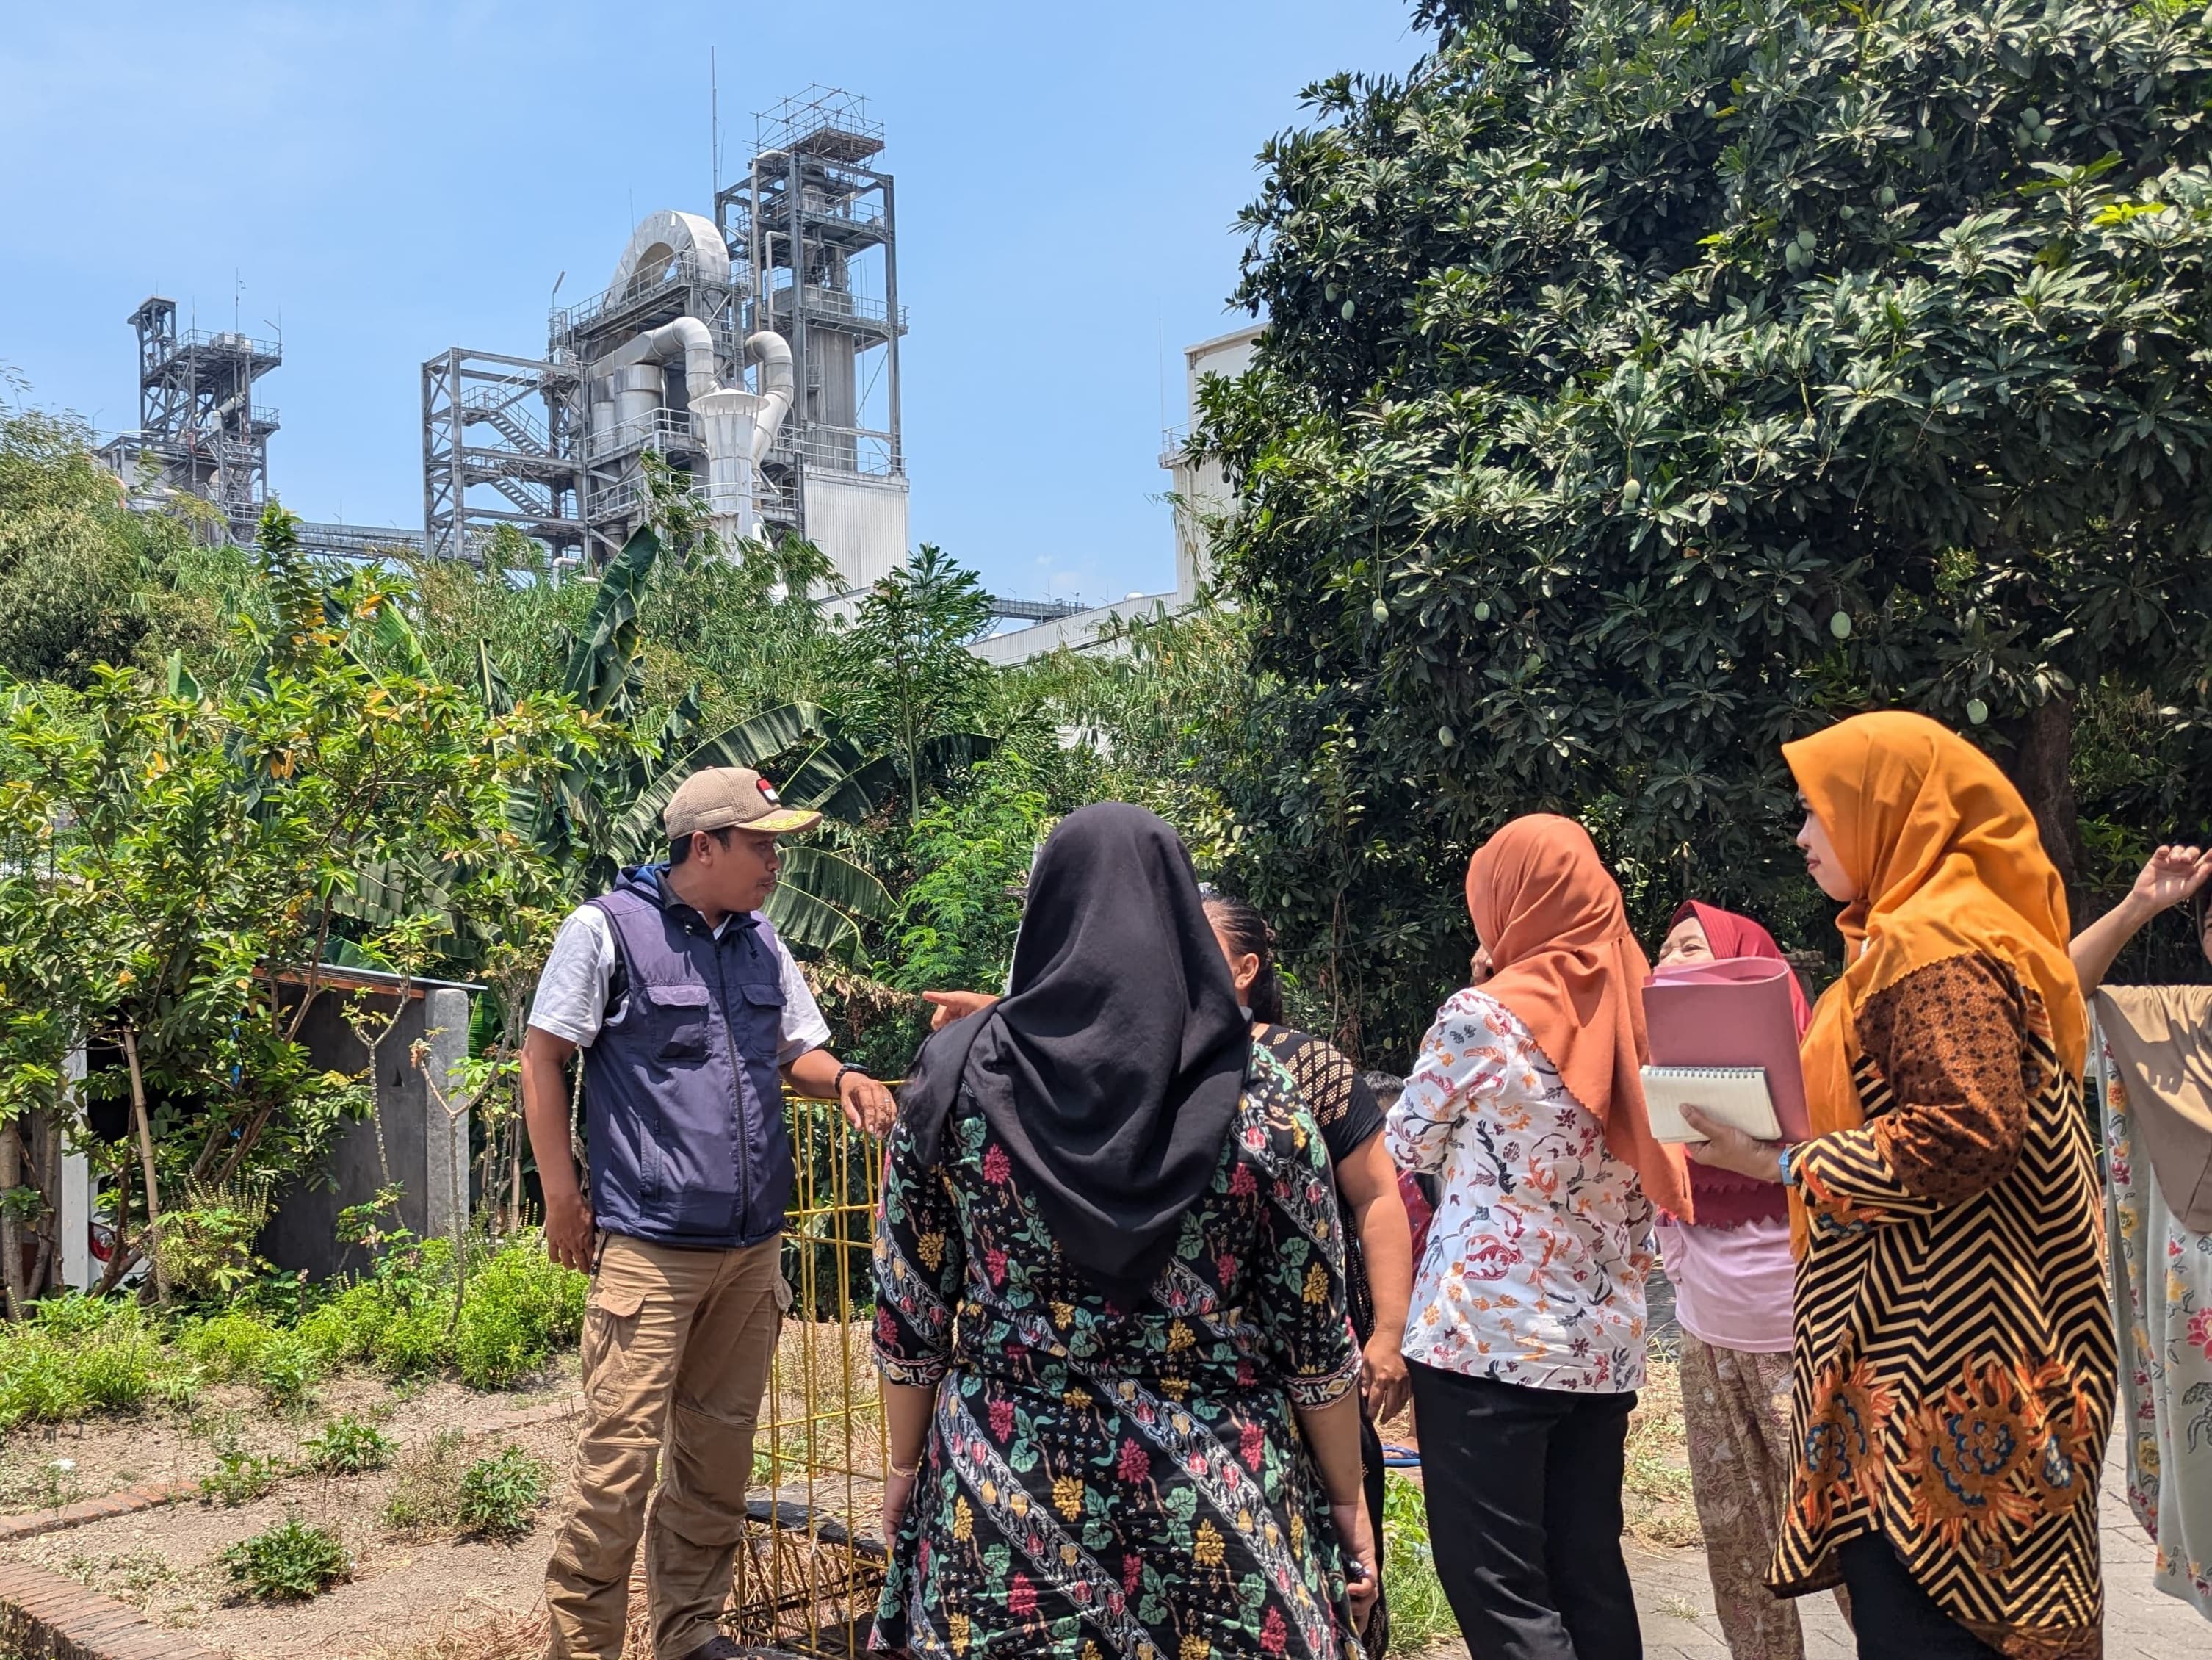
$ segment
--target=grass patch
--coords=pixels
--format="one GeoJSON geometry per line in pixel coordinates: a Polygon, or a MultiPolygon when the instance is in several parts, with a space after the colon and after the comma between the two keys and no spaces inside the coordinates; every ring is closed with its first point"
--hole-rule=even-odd
{"type": "Polygon", "coordinates": [[[386,1499],[381,1517],[384,1526],[395,1535],[418,1540],[450,1531],[458,1525],[460,1482],[469,1468],[461,1432],[449,1428],[402,1452],[396,1463],[394,1480],[386,1499]]]}
{"type": "Polygon", "coordinates": [[[1382,1538],[1382,1578],[1389,1601],[1392,1651],[1409,1655],[1457,1633],[1457,1627],[1435,1567],[1420,1484],[1394,1470],[1386,1472],[1382,1538]]]}
{"type": "Polygon", "coordinates": [[[1703,1541],[1695,1511],[1689,1467],[1678,1363],[1673,1357],[1655,1351],[1647,1357],[1645,1381],[1627,1430],[1624,1510],[1626,1533],[1648,1544],[1668,1548],[1698,1546],[1703,1541]]]}

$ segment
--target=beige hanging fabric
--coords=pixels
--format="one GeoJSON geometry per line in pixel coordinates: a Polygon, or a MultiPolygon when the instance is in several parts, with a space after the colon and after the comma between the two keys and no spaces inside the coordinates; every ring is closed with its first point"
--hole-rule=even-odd
{"type": "Polygon", "coordinates": [[[2106,986],[2096,993],[2096,1016],[2114,1061],[2122,1068],[2133,1108],[2139,1147],[2148,1152],[2153,1174],[2167,1211],[2185,1230],[2212,1233],[2212,986],[2106,986]]]}

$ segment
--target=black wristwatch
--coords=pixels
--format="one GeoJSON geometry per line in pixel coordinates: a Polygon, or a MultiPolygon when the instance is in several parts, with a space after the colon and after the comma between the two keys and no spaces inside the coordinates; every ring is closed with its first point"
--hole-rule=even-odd
{"type": "Polygon", "coordinates": [[[863,1067],[852,1063],[842,1063],[833,1081],[832,1099],[842,1100],[842,1085],[847,1075],[856,1073],[872,1081],[872,1074],[868,1073],[863,1067]]]}

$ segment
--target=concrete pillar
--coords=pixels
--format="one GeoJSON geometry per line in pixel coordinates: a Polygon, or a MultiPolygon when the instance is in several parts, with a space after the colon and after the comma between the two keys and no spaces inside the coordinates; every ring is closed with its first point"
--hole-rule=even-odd
{"type": "MultiPolygon", "coordinates": [[[[372,1057],[343,1018],[346,994],[326,991],[310,1012],[301,1033],[315,1066],[353,1074],[374,1064],[376,1107],[392,1183],[398,1189],[398,1222],[421,1237],[450,1237],[458,1204],[468,1213],[469,1115],[449,1117],[425,1084],[433,1076],[450,1100],[460,1086],[459,1071],[467,1052],[470,993],[459,988],[430,987],[410,997],[375,1055],[372,1057]],[[417,1041],[426,1043],[423,1067],[416,1067],[411,1055],[417,1041]]],[[[364,1253],[340,1247],[336,1237],[337,1212],[370,1201],[385,1180],[374,1123],[362,1121],[337,1135],[316,1179],[298,1181],[278,1193],[276,1208],[259,1244],[262,1253],[280,1269],[304,1269],[318,1279],[338,1271],[360,1272],[371,1265],[364,1253]]],[[[379,1013],[389,1013],[391,1004],[379,998],[379,1013]]]]}
{"type": "Polygon", "coordinates": [[[82,1128],[82,1110],[79,1090],[86,1073],[86,1054],[82,1045],[70,1051],[64,1071],[70,1085],[64,1122],[57,1224],[59,1233],[59,1274],[62,1285],[72,1289],[88,1290],[93,1283],[90,1233],[92,1220],[92,1191],[88,1155],[81,1150],[71,1150],[70,1130],[82,1128]]]}
{"type": "MultiPolygon", "coordinates": [[[[423,1191],[425,1219],[422,1231],[431,1237],[450,1237],[458,1219],[465,1228],[470,1217],[470,1115],[466,1110],[451,1115],[431,1091],[424,1087],[421,1091],[424,1128],[423,1191]]],[[[461,1073],[468,1054],[470,995],[453,987],[428,989],[423,1000],[426,1052],[423,1071],[437,1083],[447,1107],[456,1104],[463,1088],[461,1073]]]]}

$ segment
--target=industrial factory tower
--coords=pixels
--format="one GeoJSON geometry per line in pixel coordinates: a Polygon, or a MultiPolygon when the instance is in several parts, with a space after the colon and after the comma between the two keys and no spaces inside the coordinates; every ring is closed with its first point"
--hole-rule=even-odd
{"type": "Polygon", "coordinates": [[[759,149],[741,181],[717,193],[713,220],[680,210],[654,213],[638,224],[604,292],[551,314],[545,358],[532,360],[454,347],[422,365],[425,536],[431,552],[466,557],[493,526],[509,524],[561,556],[602,564],[646,516],[647,451],[686,476],[726,538],[788,529],[812,539],[833,563],[843,592],[866,587],[905,558],[908,496],[899,424],[896,239],[890,176],[875,167],[884,136],[857,97],[817,87],[759,118],[759,149]]]}
{"type": "Polygon", "coordinates": [[[185,493],[203,498],[220,513],[230,538],[251,543],[267,495],[269,437],[279,426],[276,410],[252,404],[252,383],[281,364],[281,345],[240,332],[178,329],[175,301],[157,295],[146,300],[127,319],[137,334],[141,429],[118,435],[100,448],[100,458],[144,499],[185,493]]]}

